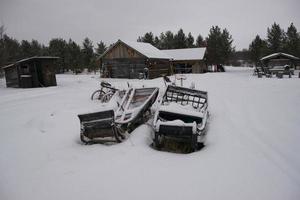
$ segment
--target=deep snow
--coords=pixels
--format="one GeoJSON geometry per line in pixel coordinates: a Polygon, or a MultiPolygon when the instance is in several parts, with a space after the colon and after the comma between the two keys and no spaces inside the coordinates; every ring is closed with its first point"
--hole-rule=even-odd
{"type": "MultiPolygon", "coordinates": [[[[142,125],[133,132],[127,141],[116,145],[81,145],[79,138],[79,120],[76,114],[91,111],[96,111],[105,108],[99,102],[89,100],[90,95],[99,85],[98,75],[57,75],[58,87],[26,89],[6,88],[4,79],[0,80],[0,199],[6,200],[75,199],[191,199],[271,199],[300,199],[300,93],[300,79],[296,77],[280,79],[274,78],[270,79],[253,77],[251,68],[228,68],[226,73],[190,74],[184,84],[189,87],[191,80],[195,81],[196,88],[208,91],[210,119],[206,148],[191,154],[179,154],[157,151],[149,147],[151,140],[151,129],[149,125],[142,125]]],[[[162,78],[148,81],[128,80],[134,85],[163,86],[162,78]]],[[[125,86],[127,80],[115,79],[111,81],[118,86],[125,86]]]]}

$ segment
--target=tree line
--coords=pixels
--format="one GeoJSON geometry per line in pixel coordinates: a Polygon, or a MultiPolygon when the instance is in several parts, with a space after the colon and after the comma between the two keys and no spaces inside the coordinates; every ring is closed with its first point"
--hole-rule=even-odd
{"type": "Polygon", "coordinates": [[[54,38],[49,41],[49,45],[46,46],[33,39],[34,40],[29,41],[25,40],[19,41],[5,34],[4,26],[0,26],[0,66],[4,66],[24,58],[35,56],[56,56],[61,58],[58,61],[58,67],[57,72],[64,72],[70,70],[74,72],[82,71],[85,67],[90,71],[95,71],[98,67],[97,61],[97,57],[103,53],[107,48],[106,44],[102,41],[96,44],[96,47],[94,47],[93,42],[89,38],[85,38],[82,43],[82,45],[77,44],[76,42],[71,39],[67,41],[61,38],[54,38]]]}
{"type": "Polygon", "coordinates": [[[207,37],[205,39],[200,33],[195,39],[191,33],[185,34],[181,28],[175,33],[170,31],[162,32],[159,36],[155,36],[152,32],[148,32],[143,35],[138,37],[137,41],[150,43],[159,49],[177,49],[199,47],[207,47],[207,64],[228,64],[229,59],[231,54],[233,53],[235,49],[233,46],[233,40],[231,35],[227,29],[222,29],[218,26],[212,26],[207,37]]]}
{"type": "Polygon", "coordinates": [[[158,36],[154,36],[152,32],[147,32],[142,36],[138,37],[138,41],[150,43],[160,49],[178,49],[182,48],[205,47],[207,48],[206,60],[207,64],[220,64],[241,65],[240,60],[259,65],[259,59],[269,54],[277,52],[284,52],[295,56],[300,57],[300,34],[292,22],[285,32],[276,22],[269,28],[267,28],[267,39],[262,39],[258,34],[251,42],[248,49],[244,49],[240,51],[235,51],[235,47],[233,47],[233,41],[232,36],[227,29],[222,29],[217,26],[213,26],[210,28],[208,36],[204,39],[200,33],[195,39],[190,32],[186,35],[181,28],[176,34],[169,31],[162,33],[158,36]]]}
{"type": "Polygon", "coordinates": [[[259,59],[264,56],[272,53],[281,52],[287,53],[295,56],[300,57],[300,34],[297,30],[293,23],[291,23],[286,32],[281,28],[279,24],[275,23],[270,27],[272,28],[267,28],[267,38],[263,39],[258,35],[254,38],[249,46],[249,58],[253,63],[257,64],[259,63],[259,59]]]}
{"type": "MultiPolygon", "coordinates": [[[[263,39],[258,35],[253,39],[248,48],[241,51],[235,51],[233,44],[233,40],[232,36],[226,28],[222,29],[218,26],[211,26],[208,35],[204,38],[200,33],[195,39],[190,31],[187,35],[181,28],[175,33],[169,31],[163,32],[157,36],[150,32],[138,37],[136,41],[150,43],[159,49],[174,49],[200,47],[206,47],[207,51],[206,60],[207,64],[226,64],[239,65],[238,60],[245,60],[251,63],[258,64],[260,58],[271,53],[279,52],[283,52],[291,54],[300,58],[300,34],[292,22],[285,32],[276,22],[269,28],[267,28],[267,38],[263,39]]],[[[102,41],[98,42],[95,46],[89,38],[85,38],[81,45],[70,39],[67,41],[61,38],[54,38],[50,40],[48,46],[43,45],[34,39],[30,41],[25,40],[19,41],[7,35],[4,26],[0,26],[0,67],[21,59],[34,56],[56,56],[60,57],[57,72],[64,72],[70,70],[76,72],[86,68],[90,71],[98,69],[97,58],[107,49],[107,45],[102,41]]]]}

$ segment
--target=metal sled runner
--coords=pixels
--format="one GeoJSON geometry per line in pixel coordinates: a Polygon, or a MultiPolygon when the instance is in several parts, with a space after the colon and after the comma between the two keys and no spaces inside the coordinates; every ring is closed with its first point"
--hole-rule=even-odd
{"type": "Polygon", "coordinates": [[[156,100],[158,93],[158,88],[130,88],[123,94],[117,91],[112,98],[112,100],[116,101],[117,107],[115,110],[109,110],[92,113],[83,114],[78,116],[80,120],[81,129],[80,134],[81,141],[86,144],[96,143],[115,142],[120,142],[126,139],[126,135],[135,129],[137,126],[145,121],[149,115],[151,106],[156,100]]]}
{"type": "Polygon", "coordinates": [[[154,118],[154,124],[155,134],[153,139],[154,141],[154,145],[156,148],[160,148],[162,144],[162,139],[167,138],[179,141],[187,142],[191,144],[191,148],[195,151],[204,143],[206,134],[206,126],[208,115],[208,101],[207,92],[193,89],[169,85],[162,99],[161,104],[159,108],[156,112],[154,118]]]}

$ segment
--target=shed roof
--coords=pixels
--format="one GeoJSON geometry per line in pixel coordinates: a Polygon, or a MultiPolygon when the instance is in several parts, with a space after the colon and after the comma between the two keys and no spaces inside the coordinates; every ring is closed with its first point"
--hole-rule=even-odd
{"type": "Polygon", "coordinates": [[[160,50],[170,56],[174,61],[187,60],[203,60],[206,50],[206,48],[204,47],[200,48],[190,48],[182,49],[178,49],[160,50]]]}
{"type": "Polygon", "coordinates": [[[107,54],[110,50],[120,43],[122,43],[130,47],[138,52],[148,58],[169,59],[170,59],[170,56],[166,54],[149,43],[140,42],[128,41],[124,41],[118,40],[118,41],[103,53],[100,57],[101,58],[107,54]]]}
{"type": "Polygon", "coordinates": [[[3,68],[3,69],[11,67],[15,65],[16,64],[24,62],[31,60],[40,59],[46,59],[44,60],[51,59],[59,59],[59,57],[49,56],[32,56],[34,57],[30,57],[28,58],[22,59],[14,63],[7,65],[1,68],[3,68]]]}
{"type": "Polygon", "coordinates": [[[272,59],[281,58],[283,58],[281,57],[293,60],[300,60],[300,58],[297,57],[292,55],[280,52],[276,53],[274,53],[264,57],[259,60],[263,61],[272,59]]]}

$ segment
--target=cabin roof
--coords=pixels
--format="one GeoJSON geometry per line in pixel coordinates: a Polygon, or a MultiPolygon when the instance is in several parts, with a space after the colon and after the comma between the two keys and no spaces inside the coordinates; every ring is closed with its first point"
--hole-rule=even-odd
{"type": "Polygon", "coordinates": [[[103,53],[99,58],[100,58],[104,57],[107,53],[117,45],[121,43],[125,44],[126,45],[143,55],[148,58],[165,59],[171,59],[169,55],[166,54],[149,43],[139,42],[130,41],[126,41],[118,40],[118,41],[103,53]]]}
{"type": "Polygon", "coordinates": [[[149,58],[155,58],[170,59],[171,57],[167,54],[166,54],[162,51],[158,49],[149,43],[139,42],[125,41],[124,43],[131,47],[132,48],[136,50],[142,54],[149,58]]]}
{"type": "Polygon", "coordinates": [[[264,57],[259,60],[263,61],[272,59],[281,58],[283,58],[281,57],[293,60],[300,60],[300,58],[297,57],[292,55],[280,52],[276,53],[274,53],[264,57]]]}
{"type": "Polygon", "coordinates": [[[49,56],[32,56],[34,57],[30,57],[28,58],[22,59],[14,63],[7,65],[1,68],[3,68],[3,69],[11,67],[17,64],[31,60],[38,60],[36,59],[44,60],[55,59],[59,59],[59,57],[49,56]]]}
{"type": "Polygon", "coordinates": [[[192,48],[180,49],[176,49],[160,50],[170,56],[174,61],[191,60],[203,60],[206,50],[206,48],[204,47],[200,48],[192,48]]]}

